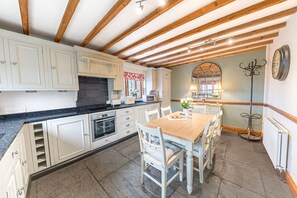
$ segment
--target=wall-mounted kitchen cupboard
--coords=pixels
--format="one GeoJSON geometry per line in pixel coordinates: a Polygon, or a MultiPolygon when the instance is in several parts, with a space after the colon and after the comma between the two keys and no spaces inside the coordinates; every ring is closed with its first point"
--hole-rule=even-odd
{"type": "Polygon", "coordinates": [[[36,91],[51,90],[78,90],[78,83],[75,53],[72,47],[28,36],[10,32],[4,30],[0,30],[0,91],[17,91],[32,90],[36,91]]]}
{"type": "Polygon", "coordinates": [[[114,80],[114,90],[123,90],[124,86],[123,81],[123,61],[120,59],[114,56],[93,50],[88,49],[76,46],[74,48],[77,54],[78,68],[78,75],[83,76],[95,77],[102,78],[109,78],[114,80]]]}

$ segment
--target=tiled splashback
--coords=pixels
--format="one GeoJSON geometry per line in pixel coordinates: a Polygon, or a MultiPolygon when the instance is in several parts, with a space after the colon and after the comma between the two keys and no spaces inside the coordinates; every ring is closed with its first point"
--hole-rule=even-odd
{"type": "Polygon", "coordinates": [[[79,77],[79,89],[78,93],[77,106],[93,105],[98,104],[105,104],[108,99],[108,80],[104,78],[84,77],[79,77]]]}

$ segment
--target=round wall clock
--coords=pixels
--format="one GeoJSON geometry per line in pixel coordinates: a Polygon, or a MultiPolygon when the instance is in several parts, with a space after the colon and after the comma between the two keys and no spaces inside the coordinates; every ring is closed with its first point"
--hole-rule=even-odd
{"type": "Polygon", "coordinates": [[[290,49],[288,45],[285,45],[275,51],[273,56],[272,65],[272,74],[273,78],[278,80],[283,81],[285,80],[289,72],[290,64],[290,49]]]}

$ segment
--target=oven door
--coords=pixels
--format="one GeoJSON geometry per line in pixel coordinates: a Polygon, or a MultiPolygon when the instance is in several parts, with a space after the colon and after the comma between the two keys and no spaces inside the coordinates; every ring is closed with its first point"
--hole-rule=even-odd
{"type": "Polygon", "coordinates": [[[113,115],[113,117],[101,119],[95,120],[93,122],[93,142],[107,135],[108,135],[112,134],[116,132],[116,125],[115,118],[113,115]]]}

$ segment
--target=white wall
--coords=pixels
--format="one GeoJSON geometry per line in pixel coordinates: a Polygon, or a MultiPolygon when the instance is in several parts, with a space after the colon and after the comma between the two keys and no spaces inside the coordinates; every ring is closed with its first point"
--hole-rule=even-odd
{"type": "MultiPolygon", "coordinates": [[[[284,29],[280,31],[279,37],[275,39],[273,44],[268,47],[266,56],[268,61],[266,69],[265,84],[265,89],[264,102],[282,110],[292,115],[297,116],[297,105],[296,101],[297,95],[296,87],[297,83],[297,38],[296,34],[297,14],[294,14],[288,21],[287,25],[284,29]],[[278,48],[285,44],[289,45],[291,52],[291,64],[289,74],[285,81],[279,81],[272,78],[271,69],[271,63],[274,51],[278,48]]],[[[288,160],[288,170],[297,182],[297,124],[293,122],[274,111],[268,108],[264,108],[264,116],[271,116],[275,118],[290,131],[289,149],[288,160]]]]}
{"type": "Polygon", "coordinates": [[[66,92],[61,92],[54,91],[50,92],[37,92],[33,93],[19,92],[4,92],[0,93],[0,115],[7,114],[15,113],[28,112],[54,109],[74,107],[76,106],[76,102],[77,92],[72,91],[66,92]]]}

